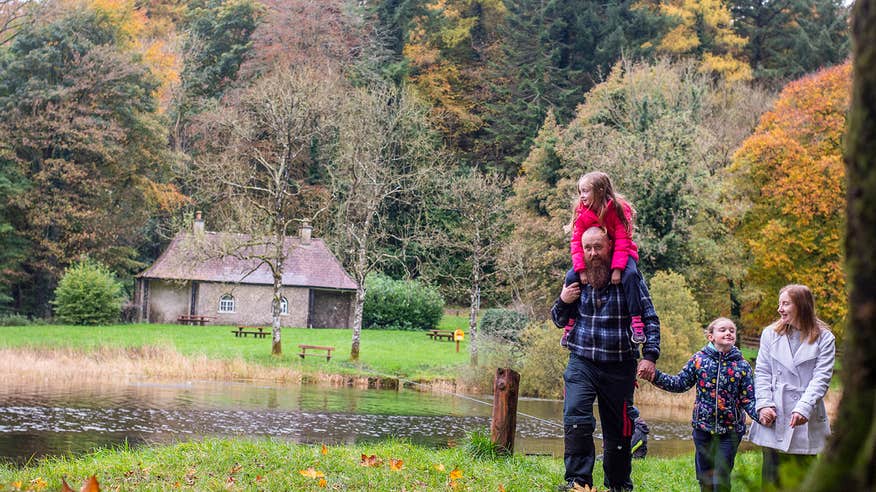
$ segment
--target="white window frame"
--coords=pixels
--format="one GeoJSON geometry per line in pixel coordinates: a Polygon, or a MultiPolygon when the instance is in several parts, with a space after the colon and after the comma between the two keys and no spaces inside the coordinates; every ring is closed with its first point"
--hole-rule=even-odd
{"type": "Polygon", "coordinates": [[[288,315],[289,313],[289,304],[287,298],[283,296],[280,301],[280,314],[283,315],[288,315]]]}
{"type": "Polygon", "coordinates": [[[218,313],[234,313],[236,304],[234,296],[230,294],[225,294],[220,297],[219,304],[218,313]]]}

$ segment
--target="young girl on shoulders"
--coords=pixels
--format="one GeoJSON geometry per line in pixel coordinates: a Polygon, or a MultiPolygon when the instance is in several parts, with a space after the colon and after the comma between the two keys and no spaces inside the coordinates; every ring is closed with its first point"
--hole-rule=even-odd
{"type": "Polygon", "coordinates": [[[582,233],[593,226],[604,227],[613,243],[613,253],[611,263],[611,283],[616,284],[621,283],[631,320],[631,341],[636,344],[646,343],[646,337],[642,320],[641,295],[638,288],[640,275],[637,266],[638,258],[638,247],[632,239],[634,210],[630,203],[619,194],[615,192],[609,176],[603,172],[596,171],[582,175],[577,184],[579,197],[571,230],[571,252],[573,268],[567,273],[566,284],[577,281],[582,284],[586,283],[585,271],[587,267],[581,242],[582,233]]]}
{"type": "Polygon", "coordinates": [[[675,377],[657,370],[652,382],[654,386],[667,391],[681,393],[697,385],[692,419],[696,474],[702,491],[730,492],[730,478],[739,444],[746,431],[745,414],[757,421],[753,376],[751,367],[736,346],[736,326],[731,320],[721,317],[711,322],[706,329],[709,343],[702,349],[695,353],[675,377]]]}

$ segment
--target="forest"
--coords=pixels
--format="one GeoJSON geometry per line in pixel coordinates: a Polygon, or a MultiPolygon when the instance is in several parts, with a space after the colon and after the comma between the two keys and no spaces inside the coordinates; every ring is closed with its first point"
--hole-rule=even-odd
{"type": "Polygon", "coordinates": [[[743,331],[753,334],[775,318],[775,293],[788,282],[808,284],[816,296],[820,315],[841,338],[847,315],[847,280],[843,269],[846,183],[842,155],[851,84],[848,4],[833,0],[638,0],[634,1],[532,0],[0,0],[0,313],[50,319],[54,289],[65,269],[84,256],[104,264],[132,289],[134,276],[155,260],[175,233],[190,226],[195,211],[203,211],[209,230],[269,235],[295,234],[301,224],[309,223],[361,285],[371,272],[437,286],[449,305],[503,306],[544,320],[570,262],[567,224],[571,221],[578,176],[593,170],[605,171],[636,210],[635,231],[643,271],[665,323],[703,322],[722,314],[738,321],[743,331]]]}

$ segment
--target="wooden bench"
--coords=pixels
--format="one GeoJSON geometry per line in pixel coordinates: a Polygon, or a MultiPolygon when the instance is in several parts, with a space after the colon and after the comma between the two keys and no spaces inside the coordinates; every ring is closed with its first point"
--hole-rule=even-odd
{"type": "Polygon", "coordinates": [[[332,352],[336,348],[331,346],[322,346],[299,344],[298,346],[301,351],[298,355],[303,359],[307,356],[314,356],[325,357],[327,361],[330,361],[332,352]],[[308,353],[307,350],[322,352],[325,353],[318,353],[314,352],[308,353]]]}
{"type": "Polygon", "coordinates": [[[450,330],[444,330],[432,329],[427,334],[430,339],[436,340],[441,340],[454,341],[454,331],[450,330]]]}
{"type": "Polygon", "coordinates": [[[235,337],[245,337],[251,334],[255,338],[264,338],[270,334],[272,334],[270,330],[265,331],[264,327],[256,327],[238,326],[236,330],[231,330],[235,337]]]}
{"type": "Polygon", "coordinates": [[[180,315],[177,319],[178,324],[199,325],[204,325],[210,322],[214,318],[213,316],[199,315],[180,315]]]}

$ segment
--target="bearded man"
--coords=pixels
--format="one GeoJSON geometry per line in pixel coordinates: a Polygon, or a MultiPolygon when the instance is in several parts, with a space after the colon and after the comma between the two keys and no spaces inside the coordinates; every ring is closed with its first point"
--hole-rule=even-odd
{"type": "Polygon", "coordinates": [[[564,375],[565,388],[564,415],[564,442],[565,484],[560,486],[560,490],[572,490],[576,485],[593,487],[592,473],[596,456],[593,435],[595,428],[593,405],[598,400],[604,452],[603,464],[605,487],[612,491],[631,491],[631,439],[633,422],[628,413],[632,403],[636,375],[649,380],[654,374],[656,361],[659,356],[660,330],[659,321],[643,278],[639,277],[639,291],[647,340],[642,349],[642,359],[637,363],[639,352],[626,333],[631,321],[623,290],[623,284],[610,284],[612,244],[604,228],[593,227],[582,233],[582,245],[585,257],[587,283],[582,286],[575,282],[565,285],[551,312],[554,323],[559,327],[565,327],[571,317],[576,319],[565,343],[571,354],[564,375]]]}

